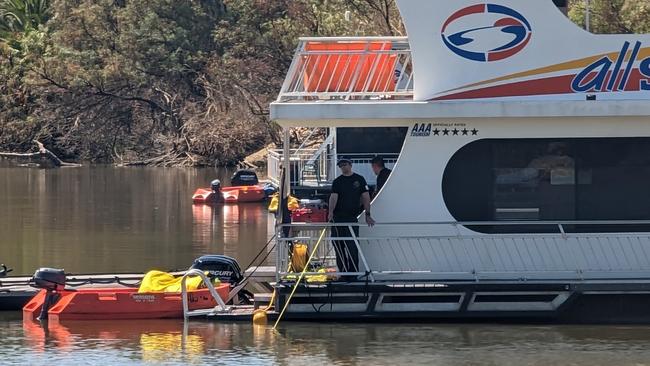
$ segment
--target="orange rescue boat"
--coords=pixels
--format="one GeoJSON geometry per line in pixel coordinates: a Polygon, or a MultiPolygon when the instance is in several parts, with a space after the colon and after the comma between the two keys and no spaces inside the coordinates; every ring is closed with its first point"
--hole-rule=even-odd
{"type": "MultiPolygon", "coordinates": [[[[106,289],[95,289],[63,290],[57,292],[58,299],[48,311],[48,320],[106,320],[129,319],[154,319],[179,318],[183,317],[181,293],[139,293],[137,288],[108,288],[106,289]]],[[[206,309],[213,308],[218,305],[207,288],[187,292],[189,310],[206,309]]],[[[39,315],[46,300],[47,290],[41,290],[23,309],[23,319],[36,319],[39,315]]],[[[225,302],[230,290],[230,284],[222,284],[214,287],[216,291],[225,302]]]]}
{"type": "Polygon", "coordinates": [[[219,306],[224,307],[231,290],[231,285],[237,282],[220,282],[214,286],[205,273],[215,273],[220,270],[221,278],[238,280],[241,276],[239,266],[232,258],[223,256],[205,256],[197,259],[183,279],[162,271],[151,271],[146,274],[139,288],[122,287],[70,289],[66,288],[66,276],[64,271],[59,269],[43,268],[36,271],[33,277],[34,287],[43,289],[23,307],[23,319],[28,320],[98,320],[183,318],[184,310],[182,287],[185,280],[187,310],[210,309],[219,306]],[[214,297],[210,289],[214,288],[214,297]],[[200,287],[207,284],[208,288],[200,287]]]}
{"type": "Polygon", "coordinates": [[[260,202],[264,200],[267,194],[264,186],[259,184],[258,178],[255,172],[248,170],[240,170],[235,173],[231,179],[232,186],[228,187],[221,187],[221,183],[218,179],[213,181],[210,188],[198,188],[193,195],[192,199],[195,204],[235,203],[260,202]]]}

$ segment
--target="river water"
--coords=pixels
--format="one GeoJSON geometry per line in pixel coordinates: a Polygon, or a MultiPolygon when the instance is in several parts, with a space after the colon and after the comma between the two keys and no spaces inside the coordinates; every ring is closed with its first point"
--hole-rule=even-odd
{"type": "Polygon", "coordinates": [[[15,269],[13,274],[31,274],[37,268],[43,266],[62,268],[71,273],[106,272],[118,273],[141,272],[155,268],[164,270],[187,268],[195,258],[203,254],[226,254],[237,258],[243,266],[247,264],[267,241],[273,222],[264,204],[249,204],[216,206],[192,205],[191,196],[196,188],[207,186],[212,179],[219,178],[227,185],[232,171],[209,169],[122,168],[93,166],[81,168],[52,169],[0,168],[0,261],[15,269]]]}
{"type": "MultiPolygon", "coordinates": [[[[115,365],[148,364],[180,365],[191,364],[258,365],[547,365],[650,365],[650,327],[454,325],[417,324],[317,324],[285,323],[277,333],[268,327],[254,327],[248,323],[220,324],[194,321],[184,327],[182,321],[72,322],[44,326],[21,320],[20,314],[0,312],[0,365],[115,365]]],[[[0,261],[15,269],[15,274],[29,274],[41,266],[61,267],[72,273],[97,272],[140,272],[152,269],[178,269],[188,267],[194,258],[207,253],[226,254],[237,258],[242,265],[248,264],[270,237],[273,221],[262,203],[214,207],[192,205],[190,197],[195,188],[207,185],[210,180],[218,178],[227,183],[231,171],[208,169],[119,168],[94,166],[75,169],[44,170],[20,168],[0,168],[0,261]]]]}

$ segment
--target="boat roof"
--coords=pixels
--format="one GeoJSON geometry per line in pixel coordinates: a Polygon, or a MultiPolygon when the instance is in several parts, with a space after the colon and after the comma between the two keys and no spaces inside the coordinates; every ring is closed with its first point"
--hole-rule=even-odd
{"type": "Polygon", "coordinates": [[[451,101],[445,102],[387,101],[378,102],[368,101],[345,101],[289,103],[272,103],[271,111],[272,119],[284,127],[366,127],[409,126],[418,121],[437,119],[452,120],[484,119],[491,118],[594,118],[617,117],[650,117],[650,104],[646,101],[626,100],[624,101],[556,101],[552,102],[544,101],[451,101]]]}
{"type": "Polygon", "coordinates": [[[596,117],[650,117],[650,54],[650,35],[595,35],[582,30],[565,17],[550,0],[492,0],[488,3],[477,0],[397,0],[409,37],[362,37],[302,38],[278,99],[271,106],[271,118],[284,127],[303,126],[361,127],[407,125],[420,120],[443,119],[596,117]]]}

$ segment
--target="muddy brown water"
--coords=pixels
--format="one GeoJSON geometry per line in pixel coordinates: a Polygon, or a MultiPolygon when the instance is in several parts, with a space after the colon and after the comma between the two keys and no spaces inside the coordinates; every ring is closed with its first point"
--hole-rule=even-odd
{"type": "MultiPolygon", "coordinates": [[[[185,365],[189,364],[232,365],[586,365],[650,365],[650,327],[454,325],[417,324],[319,324],[283,323],[279,332],[245,323],[221,324],[191,321],[187,326],[176,320],[154,321],[71,322],[44,326],[23,322],[19,313],[0,313],[0,365],[185,365]]],[[[208,253],[229,254],[246,265],[269,238],[273,222],[263,203],[217,207],[193,206],[189,198],[196,187],[206,186],[211,179],[220,178],[226,182],[232,171],[208,169],[119,168],[94,166],[77,169],[44,170],[17,168],[0,168],[0,261],[13,267],[16,274],[30,274],[40,266],[62,267],[71,272],[141,272],[150,269],[186,268],[196,256],[208,253]]]]}
{"type": "Polygon", "coordinates": [[[155,268],[164,270],[187,268],[196,257],[205,254],[226,254],[237,258],[244,267],[264,245],[272,231],[273,219],[268,215],[265,203],[215,206],[192,205],[191,196],[196,188],[207,186],[212,179],[220,178],[226,185],[232,171],[211,169],[119,168],[95,167],[55,169],[0,168],[0,261],[15,269],[12,275],[31,274],[36,268],[44,266],[62,268],[71,273],[106,272],[140,272],[155,268]]]}

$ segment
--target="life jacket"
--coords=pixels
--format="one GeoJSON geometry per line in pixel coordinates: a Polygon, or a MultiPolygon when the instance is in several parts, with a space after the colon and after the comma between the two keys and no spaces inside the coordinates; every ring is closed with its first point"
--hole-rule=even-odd
{"type": "MultiPolygon", "coordinates": [[[[270,213],[274,213],[278,212],[280,201],[280,193],[276,193],[271,196],[271,200],[268,208],[270,213]]],[[[288,207],[291,212],[300,208],[300,203],[298,199],[292,196],[289,196],[288,203],[288,207]]]]}

